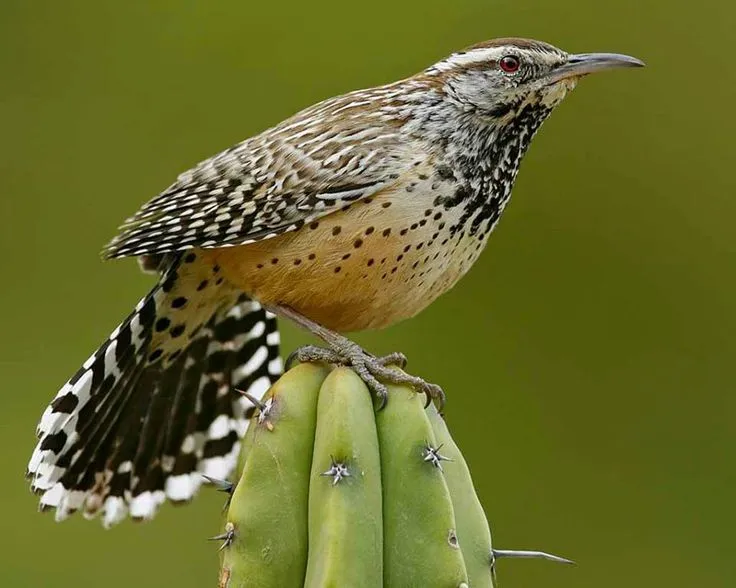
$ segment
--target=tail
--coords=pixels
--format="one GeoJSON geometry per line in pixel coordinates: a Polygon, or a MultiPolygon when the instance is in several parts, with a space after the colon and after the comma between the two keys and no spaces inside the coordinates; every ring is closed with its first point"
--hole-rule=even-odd
{"type": "Polygon", "coordinates": [[[101,513],[105,527],[130,517],[149,520],[167,498],[173,502],[189,502],[203,481],[202,475],[226,479],[236,464],[240,441],[248,425],[246,413],[252,404],[236,388],[260,397],[280,375],[279,338],[275,317],[219,277],[219,268],[202,263],[193,252],[159,259],[160,279],[157,285],[64,386],[44,412],[37,430],[39,441],[27,468],[33,491],[40,494],[40,510],[55,508],[58,521],[80,509],[89,518],[101,513]]]}

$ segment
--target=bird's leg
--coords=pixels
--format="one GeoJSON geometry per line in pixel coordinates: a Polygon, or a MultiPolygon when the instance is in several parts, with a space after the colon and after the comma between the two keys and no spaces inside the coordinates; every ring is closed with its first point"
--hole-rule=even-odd
{"type": "Polygon", "coordinates": [[[292,321],[321,339],[327,344],[328,349],[311,345],[300,347],[289,356],[286,363],[287,369],[295,359],[301,362],[314,361],[349,366],[355,371],[380,400],[379,409],[384,407],[387,400],[388,392],[386,385],[382,381],[398,384],[406,384],[425,394],[427,398],[427,404],[435,399],[441,411],[446,397],[441,388],[418,377],[391,369],[389,365],[397,365],[403,368],[406,363],[406,357],[400,353],[392,353],[382,357],[376,357],[366,352],[357,344],[340,334],[330,330],[304,316],[287,306],[268,307],[269,311],[292,321]]]}

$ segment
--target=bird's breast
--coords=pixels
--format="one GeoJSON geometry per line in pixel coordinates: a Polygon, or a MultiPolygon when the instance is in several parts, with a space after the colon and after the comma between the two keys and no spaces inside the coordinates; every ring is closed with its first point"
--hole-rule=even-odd
{"type": "Polygon", "coordinates": [[[463,187],[448,170],[422,169],[402,181],[399,185],[325,216],[292,232],[259,242],[235,247],[207,250],[204,254],[221,267],[226,279],[267,305],[287,305],[313,320],[333,330],[345,332],[384,327],[415,315],[455,284],[476,260],[486,242],[488,218],[473,226],[477,211],[469,215],[463,187]]]}

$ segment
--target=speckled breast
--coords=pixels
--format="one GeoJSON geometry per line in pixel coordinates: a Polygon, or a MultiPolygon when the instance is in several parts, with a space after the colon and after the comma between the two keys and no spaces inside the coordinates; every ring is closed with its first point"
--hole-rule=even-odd
{"type": "Polygon", "coordinates": [[[478,257],[488,235],[480,233],[471,236],[458,225],[462,210],[461,206],[446,208],[444,203],[456,193],[456,184],[424,170],[394,188],[353,204],[288,234],[248,245],[206,251],[205,255],[218,264],[229,281],[265,304],[289,306],[311,319],[331,329],[346,332],[384,327],[413,316],[454,285],[478,257]]]}

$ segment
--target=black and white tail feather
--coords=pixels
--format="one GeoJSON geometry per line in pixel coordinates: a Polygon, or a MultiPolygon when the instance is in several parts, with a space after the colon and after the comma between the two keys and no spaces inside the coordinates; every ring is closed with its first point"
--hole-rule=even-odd
{"type": "Polygon", "coordinates": [[[219,275],[219,268],[200,263],[195,252],[141,258],[141,267],[161,273],[157,285],[62,388],[44,413],[37,430],[39,440],[27,469],[33,491],[40,494],[40,509],[56,509],[56,520],[62,520],[80,509],[89,519],[100,514],[106,527],[127,518],[150,519],[166,499],[176,503],[190,501],[205,480],[202,475],[225,479],[235,467],[241,439],[249,423],[246,416],[252,405],[236,388],[260,398],[282,372],[276,319],[256,302],[229,286],[219,275]]]}

